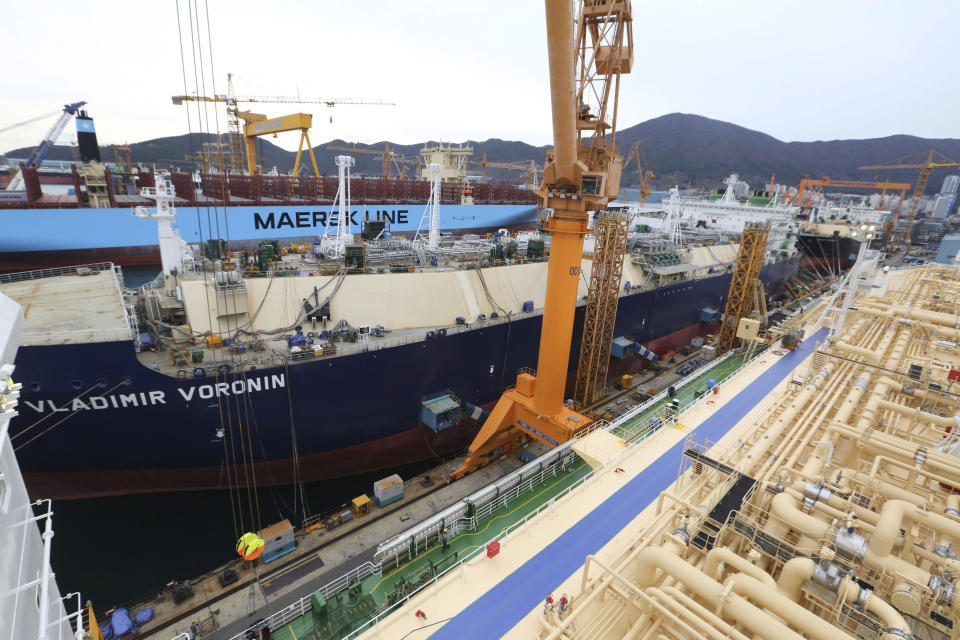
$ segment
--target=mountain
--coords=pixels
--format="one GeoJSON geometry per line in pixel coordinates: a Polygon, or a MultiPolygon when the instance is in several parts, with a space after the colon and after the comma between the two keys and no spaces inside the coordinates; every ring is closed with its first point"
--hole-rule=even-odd
{"type": "MultiPolygon", "coordinates": [[[[795,185],[806,174],[816,177],[827,176],[836,179],[887,179],[894,181],[914,182],[917,170],[879,172],[858,170],[858,166],[891,162],[898,158],[934,148],[951,158],[960,158],[960,139],[932,139],[901,135],[870,139],[803,142],[784,142],[766,134],[733,124],[692,114],[673,113],[649,120],[617,132],[617,145],[624,153],[640,137],[649,167],[657,175],[653,185],[662,189],[675,185],[717,187],[728,174],[736,172],[758,190],[775,174],[777,182],[795,185]]],[[[204,142],[215,141],[213,134],[193,134],[149,140],[131,145],[133,161],[148,164],[187,166],[181,159],[204,142]]],[[[478,164],[484,152],[489,162],[525,162],[533,159],[541,166],[547,146],[537,147],[522,142],[490,139],[485,141],[468,141],[474,148],[474,159],[478,164]]],[[[295,152],[287,151],[262,138],[257,144],[261,165],[285,171],[293,168],[295,152]]],[[[332,140],[313,148],[322,174],[337,174],[333,156],[346,152],[326,150],[329,145],[355,146],[342,140],[332,140]]],[[[381,158],[371,154],[356,154],[355,174],[380,175],[381,158]]],[[[394,145],[390,148],[409,159],[417,157],[423,144],[394,145]]],[[[73,158],[72,147],[55,146],[48,158],[68,160],[73,158]]],[[[520,180],[522,174],[489,167],[487,176],[520,180]]],[[[631,164],[622,181],[625,186],[636,183],[636,164],[631,164]]],[[[937,188],[949,170],[937,170],[931,176],[930,189],[937,188]]],[[[9,157],[25,157],[31,149],[22,148],[8,151],[9,157]]],[[[114,160],[114,153],[107,147],[101,147],[104,160],[114,160]]],[[[371,145],[357,144],[360,149],[383,148],[384,142],[371,145]]],[[[480,165],[474,164],[469,172],[480,174],[480,165]]],[[[309,162],[309,155],[304,153],[300,162],[309,162]]]]}

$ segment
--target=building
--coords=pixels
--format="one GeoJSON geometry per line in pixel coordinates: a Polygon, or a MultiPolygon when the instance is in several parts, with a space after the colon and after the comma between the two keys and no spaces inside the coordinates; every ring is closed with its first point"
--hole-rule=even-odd
{"type": "Polygon", "coordinates": [[[934,197],[930,218],[941,219],[946,218],[949,216],[952,205],[956,195],[947,193],[941,193],[934,197]]]}
{"type": "Polygon", "coordinates": [[[957,255],[960,250],[960,235],[945,235],[942,239],[937,255],[934,261],[939,263],[948,264],[952,264],[955,260],[957,255]]]}
{"type": "Polygon", "coordinates": [[[948,175],[944,180],[940,193],[943,194],[957,194],[960,186],[960,175],[948,175]]]}

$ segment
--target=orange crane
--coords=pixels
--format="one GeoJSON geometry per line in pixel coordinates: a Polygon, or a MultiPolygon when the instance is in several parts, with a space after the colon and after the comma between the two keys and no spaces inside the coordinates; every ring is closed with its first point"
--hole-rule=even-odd
{"type": "MultiPolygon", "coordinates": [[[[912,185],[907,183],[867,181],[835,180],[825,176],[819,179],[803,178],[797,188],[796,192],[785,200],[785,204],[796,204],[801,210],[807,207],[813,202],[813,197],[807,198],[806,193],[808,189],[818,193],[824,188],[880,189],[883,197],[885,197],[887,190],[901,190],[901,205],[906,192],[912,185]]],[[[899,216],[899,207],[896,215],[899,216]]]]}
{"type": "Polygon", "coordinates": [[[546,0],[547,41],[551,91],[554,150],[548,151],[542,182],[538,191],[542,211],[546,213],[540,224],[552,235],[537,371],[520,370],[514,387],[504,392],[469,448],[464,464],[450,476],[458,479],[521,445],[531,436],[555,447],[589,428],[593,420],[565,405],[564,398],[581,268],[583,240],[588,231],[588,212],[604,209],[619,193],[622,158],[614,151],[620,76],[631,71],[633,52],[631,3],[627,0],[580,0],[575,32],[574,17],[570,0],[546,0]]]}
{"type": "Polygon", "coordinates": [[[638,138],[634,143],[626,157],[623,169],[625,171],[633,159],[636,157],[641,196],[640,204],[643,206],[645,202],[645,198],[652,192],[650,184],[655,175],[649,168],[644,155],[640,139],[638,138]]]}
{"type": "Polygon", "coordinates": [[[354,105],[370,105],[395,106],[393,102],[347,98],[303,98],[299,96],[236,96],[233,87],[233,73],[227,73],[227,93],[213,96],[185,95],[172,96],[173,105],[180,105],[185,102],[196,101],[219,103],[225,103],[227,111],[230,171],[234,173],[243,173],[244,155],[243,151],[244,141],[239,107],[239,103],[255,102],[262,103],[285,103],[320,104],[330,107],[347,104],[354,105]]]}
{"type": "Polygon", "coordinates": [[[537,174],[539,170],[535,161],[531,160],[528,162],[504,162],[488,161],[486,153],[483,152],[480,161],[471,160],[467,162],[472,165],[481,166],[481,182],[486,184],[487,180],[486,169],[489,167],[500,168],[508,170],[521,170],[526,172],[526,183],[535,187],[536,183],[537,174]]]}
{"type": "Polygon", "coordinates": [[[931,171],[938,168],[953,168],[960,167],[960,163],[955,162],[941,153],[932,149],[927,152],[926,160],[919,163],[904,163],[910,156],[898,159],[897,163],[884,165],[871,165],[861,166],[860,170],[886,170],[921,169],[914,189],[906,215],[905,223],[901,229],[897,230],[896,225],[899,214],[895,219],[891,234],[885,246],[888,251],[898,244],[902,244],[908,251],[911,243],[911,233],[914,220],[931,171]]]}
{"type": "Polygon", "coordinates": [[[390,146],[390,143],[384,142],[384,149],[379,149],[373,148],[369,149],[361,148],[356,145],[351,146],[335,145],[329,145],[324,148],[329,150],[360,154],[368,154],[381,156],[382,160],[382,177],[387,179],[392,177],[391,167],[395,166],[398,174],[402,179],[406,177],[407,169],[403,164],[405,163],[414,162],[414,160],[407,160],[404,155],[393,151],[390,146]]]}

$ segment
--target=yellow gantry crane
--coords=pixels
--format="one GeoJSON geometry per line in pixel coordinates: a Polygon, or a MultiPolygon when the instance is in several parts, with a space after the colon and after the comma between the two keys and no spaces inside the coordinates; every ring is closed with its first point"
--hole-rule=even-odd
{"type": "Polygon", "coordinates": [[[639,180],[641,196],[640,205],[644,205],[646,197],[651,194],[651,182],[655,175],[649,168],[644,155],[641,140],[638,138],[634,143],[626,157],[623,168],[624,172],[628,167],[631,161],[636,158],[638,176],[639,180]]]}
{"type": "Polygon", "coordinates": [[[619,195],[622,158],[614,151],[620,76],[631,71],[633,48],[631,3],[627,0],[581,0],[575,21],[570,0],[546,0],[547,38],[551,88],[554,149],[548,153],[542,182],[538,191],[541,207],[547,214],[542,226],[552,235],[537,371],[520,371],[514,387],[504,392],[469,448],[464,464],[450,476],[456,479],[515,449],[531,436],[555,447],[589,427],[591,419],[563,403],[565,390],[581,266],[583,240],[588,231],[588,211],[600,210],[619,195]]]}
{"type": "Polygon", "coordinates": [[[894,226],[885,247],[888,251],[896,245],[901,243],[908,251],[911,244],[911,235],[913,223],[923,194],[930,175],[933,169],[942,168],[953,168],[960,167],[960,163],[955,162],[941,153],[932,149],[927,152],[926,160],[919,163],[903,163],[911,157],[900,158],[895,164],[861,166],[860,170],[888,170],[921,169],[914,189],[906,215],[904,224],[900,230],[896,229],[896,218],[894,222],[894,226]]]}
{"type": "Polygon", "coordinates": [[[236,115],[244,121],[243,133],[246,151],[247,169],[249,174],[253,175],[258,171],[256,145],[257,137],[272,134],[275,138],[278,133],[299,130],[301,134],[293,171],[294,176],[299,175],[300,163],[303,148],[305,142],[311,160],[315,177],[320,178],[319,170],[309,138],[308,132],[312,124],[312,114],[299,113],[268,119],[266,115],[243,110],[236,115]]]}
{"type": "Polygon", "coordinates": [[[765,314],[765,303],[763,290],[759,275],[766,249],[770,226],[767,222],[747,222],[744,227],[729,290],[720,330],[718,355],[725,353],[735,346],[738,327],[741,319],[750,317],[755,305],[763,306],[757,310],[761,315],[761,323],[765,314]]]}
{"type": "Polygon", "coordinates": [[[242,173],[244,164],[244,140],[239,107],[239,103],[284,103],[319,104],[331,107],[338,105],[368,105],[393,106],[395,103],[378,100],[372,100],[348,98],[305,98],[298,96],[236,96],[233,87],[233,74],[228,74],[227,93],[214,96],[180,95],[172,97],[173,104],[180,105],[185,102],[198,101],[216,103],[225,103],[227,110],[230,171],[234,173],[242,173]]]}

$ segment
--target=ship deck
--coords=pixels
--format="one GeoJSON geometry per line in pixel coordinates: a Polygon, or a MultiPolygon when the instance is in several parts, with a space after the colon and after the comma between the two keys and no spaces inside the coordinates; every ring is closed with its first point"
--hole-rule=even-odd
{"type": "MultiPolygon", "coordinates": [[[[545,596],[553,592],[556,602],[561,592],[574,591],[585,556],[596,553],[602,558],[608,545],[615,548],[619,537],[632,536],[643,527],[642,518],[656,503],[656,497],[675,481],[688,438],[725,444],[736,441],[755,421],[761,401],[779,386],[787,385],[792,372],[805,361],[827,330],[821,330],[806,339],[797,350],[781,355],[769,350],[725,383],[720,393],[704,397],[681,416],[681,428],[661,430],[643,441],[642,446],[623,447],[596,470],[589,482],[520,529],[501,539],[500,554],[491,558],[481,555],[463,563],[462,567],[376,622],[361,638],[401,638],[435,621],[428,631],[438,638],[536,637],[541,629],[538,618],[545,596]],[[426,613],[426,623],[414,616],[416,610],[426,613]]],[[[278,638],[304,637],[291,628],[288,635],[273,633],[278,638]]],[[[631,425],[621,425],[628,432],[631,425]]]]}
{"type": "Polygon", "coordinates": [[[24,308],[26,324],[23,346],[75,344],[127,340],[131,338],[121,293],[115,272],[108,266],[98,271],[89,270],[89,275],[80,275],[75,271],[63,270],[63,275],[55,275],[53,270],[12,275],[23,279],[0,278],[0,291],[16,301],[24,308]],[[27,278],[31,273],[36,274],[35,278],[27,278]]]}

